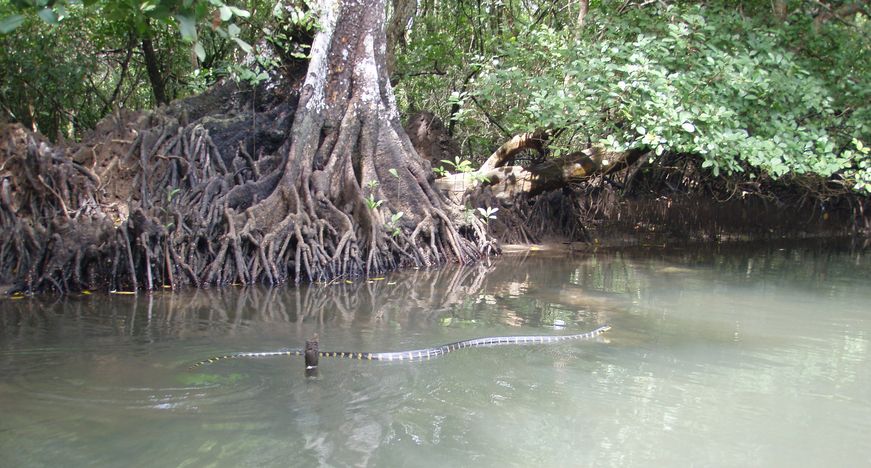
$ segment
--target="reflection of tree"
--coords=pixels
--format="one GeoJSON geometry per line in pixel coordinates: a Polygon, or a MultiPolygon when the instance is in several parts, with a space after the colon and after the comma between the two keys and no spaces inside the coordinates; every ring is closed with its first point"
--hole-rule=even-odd
{"type": "Polygon", "coordinates": [[[829,280],[830,276],[841,277],[866,277],[871,275],[871,263],[862,261],[862,248],[839,241],[823,240],[819,241],[783,241],[768,243],[746,243],[711,246],[700,246],[676,250],[646,250],[629,254],[631,258],[641,259],[633,265],[643,276],[652,277],[675,274],[679,275],[694,271],[705,274],[700,285],[709,288],[709,281],[715,278],[726,278],[730,281],[751,285],[785,285],[798,286],[814,290],[834,287],[829,280]]]}
{"type": "Polygon", "coordinates": [[[455,325],[478,323],[517,325],[545,325],[561,319],[570,323],[600,323],[608,320],[608,313],[626,309],[629,300],[643,300],[645,295],[675,278],[692,287],[708,288],[709,282],[724,276],[746,284],[791,283],[816,288],[831,288],[830,275],[849,277],[869,274],[867,261],[840,261],[847,252],[803,244],[799,247],[770,246],[748,250],[747,246],[594,254],[568,259],[565,253],[536,252],[530,255],[513,255],[471,265],[450,265],[437,269],[410,270],[387,277],[286,288],[244,287],[132,296],[99,295],[67,297],[60,301],[47,297],[19,300],[3,300],[0,318],[0,342],[10,347],[36,339],[64,334],[88,336],[137,336],[148,340],[221,334],[234,335],[250,322],[308,324],[377,328],[393,322],[403,327],[423,325],[449,317],[455,325]],[[89,327],[84,323],[99,323],[99,328],[89,327]]]}
{"type": "MultiPolygon", "coordinates": [[[[471,265],[450,265],[437,269],[415,270],[385,278],[308,285],[296,288],[247,287],[167,293],[142,294],[138,296],[93,295],[67,298],[62,302],[50,302],[43,297],[14,301],[4,300],[4,314],[0,314],[0,338],[11,343],[15,338],[32,339],[48,333],[72,333],[83,317],[100,325],[100,333],[105,333],[107,328],[116,336],[150,336],[154,338],[163,335],[178,337],[206,334],[234,334],[247,322],[303,323],[376,324],[380,322],[394,321],[404,325],[414,321],[433,320],[469,297],[476,297],[485,285],[487,273],[494,269],[490,263],[480,263],[471,265]]],[[[75,332],[87,336],[90,332],[85,328],[75,332]]]]}
{"type": "Polygon", "coordinates": [[[92,294],[51,302],[44,297],[15,301],[4,301],[5,314],[0,315],[0,339],[12,343],[18,336],[22,342],[46,334],[100,335],[141,337],[147,341],[174,338],[238,334],[251,322],[304,325],[379,328],[390,322],[403,328],[421,326],[447,318],[446,324],[480,323],[518,325],[552,324],[555,319],[598,323],[605,320],[595,314],[619,306],[613,293],[626,291],[626,284],[633,279],[625,274],[626,266],[615,265],[612,259],[593,256],[583,260],[561,261],[542,255],[517,255],[471,265],[449,265],[436,269],[411,270],[382,278],[363,279],[350,283],[343,281],[307,285],[296,288],[245,287],[146,294],[135,296],[92,294]]]}
{"type": "Polygon", "coordinates": [[[499,286],[487,290],[508,325],[518,325],[548,326],[560,319],[569,325],[582,323],[588,325],[607,323],[612,312],[625,307],[626,283],[636,279],[627,276],[624,262],[610,254],[600,255],[595,254],[567,259],[566,252],[545,254],[521,255],[504,259],[497,270],[488,277],[499,286]]]}

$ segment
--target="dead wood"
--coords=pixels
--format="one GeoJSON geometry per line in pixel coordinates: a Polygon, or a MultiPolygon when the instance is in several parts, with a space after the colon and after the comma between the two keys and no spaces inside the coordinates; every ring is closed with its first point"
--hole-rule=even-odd
{"type": "Polygon", "coordinates": [[[544,141],[541,134],[529,134],[517,135],[504,144],[475,172],[454,174],[438,179],[435,184],[441,189],[455,194],[454,199],[463,199],[467,194],[486,186],[494,197],[501,200],[511,200],[521,196],[532,197],[545,192],[556,190],[598,175],[607,175],[624,169],[634,164],[646,151],[638,149],[621,152],[609,152],[597,146],[559,158],[545,160],[527,167],[504,165],[521,151],[532,148],[540,151],[544,141]]]}

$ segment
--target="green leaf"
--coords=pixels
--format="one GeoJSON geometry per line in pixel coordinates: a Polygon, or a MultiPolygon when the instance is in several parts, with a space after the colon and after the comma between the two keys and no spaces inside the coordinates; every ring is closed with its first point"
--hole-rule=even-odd
{"type": "Polygon", "coordinates": [[[50,8],[43,8],[37,13],[40,18],[47,23],[53,25],[58,22],[58,18],[56,13],[50,8]]]}
{"type": "Polygon", "coordinates": [[[197,41],[194,45],[194,51],[197,57],[201,62],[205,60],[206,56],[206,54],[201,42],[197,41]]]}
{"type": "Polygon", "coordinates": [[[25,18],[23,15],[13,15],[0,19],[0,34],[4,34],[8,33],[12,31],[18,27],[24,22],[25,18]]]}
{"type": "Polygon", "coordinates": [[[684,122],[681,126],[685,131],[689,133],[693,133],[695,131],[695,127],[692,123],[688,122],[684,122]]]}
{"type": "Polygon", "coordinates": [[[54,6],[54,10],[56,14],[59,21],[60,21],[67,17],[68,13],[66,7],[62,4],[57,4],[54,6]]]}
{"type": "Polygon", "coordinates": [[[219,8],[220,16],[221,20],[226,22],[232,18],[233,14],[229,6],[224,5],[219,8]]]}
{"type": "Polygon", "coordinates": [[[244,52],[248,53],[252,53],[253,49],[250,44],[249,44],[243,40],[238,37],[232,37],[232,38],[244,52]]]}
{"type": "Polygon", "coordinates": [[[197,37],[196,24],[196,18],[193,16],[187,16],[179,14],[180,15],[175,16],[179,23],[179,27],[183,38],[190,41],[196,41],[197,37]]]}
{"type": "Polygon", "coordinates": [[[235,24],[231,24],[228,26],[228,30],[229,36],[234,38],[238,36],[241,31],[239,27],[235,24]]]}
{"type": "Polygon", "coordinates": [[[231,10],[233,14],[239,17],[246,18],[251,17],[250,13],[246,10],[231,6],[227,7],[231,10]]]}

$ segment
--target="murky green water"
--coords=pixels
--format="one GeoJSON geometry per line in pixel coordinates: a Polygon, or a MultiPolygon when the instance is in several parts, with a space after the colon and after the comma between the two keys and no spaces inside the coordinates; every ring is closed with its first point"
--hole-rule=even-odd
{"type": "Polygon", "coordinates": [[[807,246],[774,247],[749,251],[739,249],[582,255],[546,254],[508,256],[466,268],[405,272],[374,281],[290,289],[241,288],[134,297],[92,295],[56,301],[46,298],[0,301],[0,465],[5,466],[506,466],[869,466],[871,454],[871,262],[865,252],[807,246]],[[321,349],[374,351],[412,349],[479,336],[581,332],[607,322],[614,327],[605,337],[594,341],[465,350],[425,363],[385,363],[322,359],[319,378],[305,379],[301,358],[223,361],[188,373],[187,365],[213,354],[299,347],[314,331],[321,335],[321,349]],[[558,319],[567,323],[565,330],[553,329],[558,319]]]}

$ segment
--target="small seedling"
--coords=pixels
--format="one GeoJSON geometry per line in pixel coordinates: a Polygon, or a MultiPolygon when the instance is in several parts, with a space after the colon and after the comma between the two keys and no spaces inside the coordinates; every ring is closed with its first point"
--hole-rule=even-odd
{"type": "Polygon", "coordinates": [[[167,203],[171,203],[173,199],[181,190],[182,189],[176,188],[167,188],[167,203]]]}
{"type": "Polygon", "coordinates": [[[497,219],[495,214],[500,209],[491,207],[483,208],[478,207],[478,212],[485,223],[489,223],[489,219],[497,219]]]}
{"type": "Polygon", "coordinates": [[[489,183],[490,179],[479,172],[473,172],[470,176],[473,181],[480,183],[489,183]]]}
{"type": "Polygon", "coordinates": [[[470,160],[465,160],[456,155],[454,161],[446,160],[442,160],[441,162],[453,167],[457,172],[463,173],[472,172],[473,170],[470,160]]]}
{"type": "Polygon", "coordinates": [[[383,200],[377,200],[375,199],[373,194],[370,194],[365,200],[368,207],[373,210],[379,207],[380,207],[383,202],[383,200]]]}
{"type": "Polygon", "coordinates": [[[404,212],[400,211],[392,215],[391,219],[388,223],[388,228],[392,229],[391,235],[396,238],[401,232],[401,230],[397,223],[404,216],[404,212]]]}

